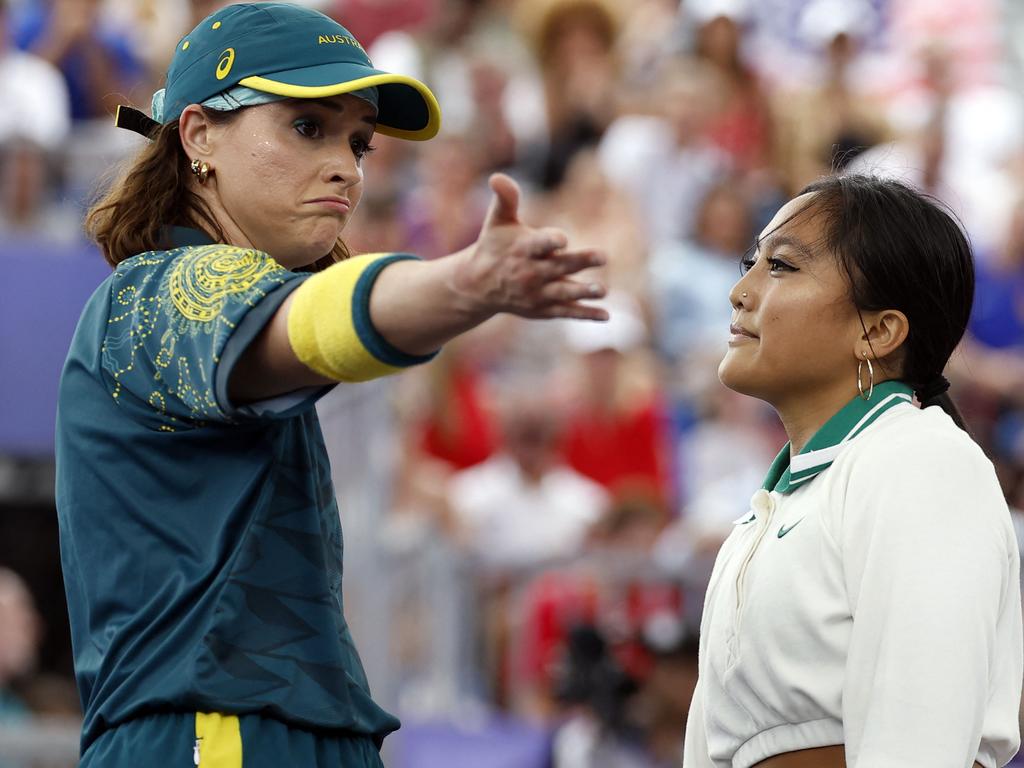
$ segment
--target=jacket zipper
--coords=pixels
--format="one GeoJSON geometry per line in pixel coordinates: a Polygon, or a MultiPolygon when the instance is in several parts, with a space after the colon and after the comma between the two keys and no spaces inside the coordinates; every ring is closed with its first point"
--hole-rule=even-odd
{"type": "Polygon", "coordinates": [[[770,502],[762,525],[753,544],[747,553],[738,573],[736,581],[736,610],[734,626],[734,634],[738,633],[743,602],[743,588],[748,567],[762,540],[771,526],[771,521],[774,510],[774,503],[770,502]]]}

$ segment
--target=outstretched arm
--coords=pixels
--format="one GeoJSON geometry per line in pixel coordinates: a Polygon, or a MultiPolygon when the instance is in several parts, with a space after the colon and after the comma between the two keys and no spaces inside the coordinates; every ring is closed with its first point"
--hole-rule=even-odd
{"type": "MultiPolygon", "coordinates": [[[[462,251],[431,262],[401,261],[388,264],[376,277],[369,298],[369,318],[375,330],[392,348],[412,357],[431,353],[446,342],[502,311],[530,318],[564,317],[599,320],[607,316],[603,310],[581,304],[581,300],[603,296],[604,287],[571,279],[578,271],[604,263],[601,255],[593,250],[567,251],[565,234],[553,229],[533,229],[518,220],[519,189],[511,178],[497,173],[490,179],[494,198],[477,242],[462,251]]],[[[229,384],[230,397],[237,402],[264,399],[305,387],[329,384],[344,378],[327,370],[327,365],[315,364],[313,368],[296,335],[296,318],[290,316],[299,301],[302,312],[308,314],[313,291],[330,287],[323,272],[293,292],[235,364],[229,384]]],[[[349,312],[352,295],[338,295],[338,307],[328,307],[328,311],[349,312]]],[[[345,269],[344,263],[326,271],[345,269]]]]}

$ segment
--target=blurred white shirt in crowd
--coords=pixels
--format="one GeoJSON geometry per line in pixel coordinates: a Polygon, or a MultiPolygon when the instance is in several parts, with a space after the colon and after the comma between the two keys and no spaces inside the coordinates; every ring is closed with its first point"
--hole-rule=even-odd
{"type": "Polygon", "coordinates": [[[605,133],[598,150],[602,169],[609,180],[636,201],[639,210],[645,215],[649,241],[654,247],[667,242],[678,242],[692,235],[696,212],[709,189],[727,173],[729,161],[722,152],[698,139],[689,144],[680,145],[670,124],[662,118],[639,115],[626,115],[615,120],[605,133]]]}
{"type": "Polygon", "coordinates": [[[57,150],[67,137],[70,129],[70,109],[67,88],[59,71],[44,60],[34,55],[14,50],[9,50],[0,57],[0,102],[5,106],[0,112],[0,144],[18,140],[29,141],[47,151],[57,150]]]}
{"type": "Polygon", "coordinates": [[[602,487],[567,467],[552,468],[536,485],[528,482],[516,463],[508,456],[500,454],[479,465],[459,472],[449,482],[449,500],[459,523],[467,533],[471,549],[487,565],[500,568],[524,568],[571,556],[579,552],[589,529],[598,519],[608,503],[608,496],[602,487]]]}

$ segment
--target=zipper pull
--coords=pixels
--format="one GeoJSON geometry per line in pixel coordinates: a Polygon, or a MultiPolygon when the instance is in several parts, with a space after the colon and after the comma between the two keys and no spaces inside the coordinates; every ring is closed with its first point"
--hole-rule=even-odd
{"type": "Polygon", "coordinates": [[[193,758],[194,766],[200,766],[200,739],[197,738],[194,743],[193,758]]]}

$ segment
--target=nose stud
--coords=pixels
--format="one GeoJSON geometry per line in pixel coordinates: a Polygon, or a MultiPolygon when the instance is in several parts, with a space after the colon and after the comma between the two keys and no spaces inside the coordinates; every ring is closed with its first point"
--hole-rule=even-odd
{"type": "Polygon", "coordinates": [[[746,298],[748,295],[748,293],[747,292],[743,292],[741,295],[742,298],[746,298]]]}

